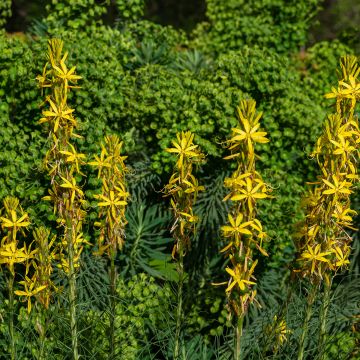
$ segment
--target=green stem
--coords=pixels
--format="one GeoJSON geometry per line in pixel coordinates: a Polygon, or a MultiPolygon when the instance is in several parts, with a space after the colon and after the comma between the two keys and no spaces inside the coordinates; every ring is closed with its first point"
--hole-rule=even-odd
{"type": "Polygon", "coordinates": [[[110,274],[110,330],[109,328],[110,334],[110,350],[109,359],[114,359],[115,355],[115,322],[116,300],[116,271],[115,264],[116,250],[112,250],[110,255],[111,259],[110,274]]]}
{"type": "Polygon", "coordinates": [[[317,292],[317,286],[318,285],[314,284],[309,294],[308,295],[304,321],[303,324],[299,347],[298,351],[298,355],[297,359],[299,360],[303,360],[304,357],[305,343],[308,331],[309,322],[312,315],[313,305],[317,292]]]}
{"type": "Polygon", "coordinates": [[[70,321],[72,342],[72,346],[73,360],[79,360],[78,349],[78,335],[77,330],[76,307],[76,276],[74,262],[74,256],[73,231],[74,233],[73,227],[76,228],[75,224],[72,224],[71,218],[72,217],[68,216],[67,222],[68,240],[67,238],[68,248],[69,272],[68,276],[69,282],[69,292],[70,314],[70,321]]]}
{"type": "Polygon", "coordinates": [[[318,352],[320,355],[320,360],[324,360],[325,358],[325,351],[326,329],[326,322],[328,311],[330,304],[331,283],[330,281],[330,284],[324,284],[324,289],[321,307],[320,312],[320,331],[318,348],[318,352]]]}
{"type": "Polygon", "coordinates": [[[241,358],[241,339],[243,332],[243,326],[244,314],[241,314],[237,319],[236,333],[235,342],[234,360],[240,360],[241,358]]]}
{"type": "Polygon", "coordinates": [[[38,315],[37,322],[39,337],[40,348],[39,355],[39,360],[46,360],[47,358],[45,354],[46,335],[47,329],[46,319],[46,315],[45,313],[46,311],[43,307],[40,311],[42,312],[38,315]]]}
{"type": "Polygon", "coordinates": [[[174,360],[178,360],[180,354],[181,332],[183,312],[182,306],[183,304],[183,293],[184,271],[184,264],[183,260],[184,256],[181,248],[179,252],[178,268],[179,280],[178,284],[177,303],[177,309],[176,326],[175,339],[174,356],[174,360]]]}
{"type": "Polygon", "coordinates": [[[10,273],[9,282],[8,280],[9,301],[9,324],[10,344],[10,348],[11,360],[15,360],[16,358],[15,338],[14,321],[14,274],[10,273]]]}

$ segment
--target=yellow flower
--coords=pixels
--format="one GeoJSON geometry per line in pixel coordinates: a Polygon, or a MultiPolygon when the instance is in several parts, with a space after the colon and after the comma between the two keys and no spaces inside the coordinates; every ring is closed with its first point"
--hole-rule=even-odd
{"type": "Polygon", "coordinates": [[[202,158],[203,156],[197,149],[199,145],[194,145],[193,140],[195,135],[188,131],[189,132],[185,132],[177,133],[177,141],[172,141],[174,148],[166,148],[165,151],[172,153],[178,154],[179,158],[177,162],[177,166],[179,170],[183,169],[184,158],[192,159],[195,158],[202,158]]]}
{"type": "Polygon", "coordinates": [[[268,329],[270,333],[274,333],[276,340],[275,350],[278,346],[280,346],[285,342],[287,341],[287,334],[291,333],[291,330],[287,329],[287,325],[285,320],[281,318],[279,319],[275,314],[274,319],[274,323],[272,327],[272,328],[268,329]]]}
{"type": "Polygon", "coordinates": [[[228,213],[228,218],[231,225],[232,226],[224,226],[221,228],[224,233],[224,236],[229,237],[229,236],[233,236],[237,237],[241,234],[251,235],[251,231],[246,228],[252,224],[252,221],[242,222],[243,220],[243,214],[239,213],[235,219],[229,214],[228,213]]]}
{"type": "Polygon", "coordinates": [[[236,201],[247,200],[247,202],[250,212],[254,211],[253,210],[253,204],[254,204],[256,200],[254,199],[261,199],[269,197],[264,191],[266,189],[265,185],[261,180],[257,180],[258,183],[254,186],[252,179],[248,178],[246,178],[246,187],[238,190],[239,193],[231,197],[231,200],[236,201]]]}
{"type": "MultiPolygon", "coordinates": [[[[231,291],[232,288],[236,285],[238,285],[239,289],[243,292],[247,287],[248,285],[252,285],[256,284],[255,282],[244,279],[243,276],[245,275],[241,268],[241,264],[237,264],[234,269],[232,269],[228,267],[225,269],[228,274],[232,276],[232,280],[226,291],[227,292],[231,291]]],[[[250,270],[248,275],[250,277],[254,270],[257,263],[257,261],[255,261],[252,266],[250,270]]]]}
{"type": "Polygon", "coordinates": [[[80,153],[77,153],[76,150],[73,145],[69,144],[68,143],[69,147],[70,145],[71,151],[60,151],[60,153],[67,156],[66,161],[72,163],[74,163],[76,168],[77,172],[81,174],[80,170],[79,169],[79,163],[81,164],[85,163],[81,160],[84,159],[85,159],[85,155],[80,153]]]}
{"type": "Polygon", "coordinates": [[[351,228],[353,219],[352,217],[358,214],[357,213],[356,211],[349,208],[343,208],[342,204],[337,203],[336,206],[335,211],[332,216],[336,219],[339,224],[347,227],[351,228]]]}
{"type": "Polygon", "coordinates": [[[36,283],[36,279],[30,280],[26,275],[25,279],[27,280],[18,282],[23,285],[25,289],[25,291],[15,290],[15,294],[19,296],[25,296],[27,299],[28,304],[27,306],[28,314],[29,312],[30,314],[32,305],[31,304],[31,297],[34,296],[47,287],[44,285],[36,287],[35,288],[36,283]]]}
{"type": "MultiPolygon", "coordinates": [[[[256,113],[255,105],[257,104],[253,101],[242,101],[237,108],[238,116],[242,128],[231,128],[234,135],[228,142],[231,146],[227,147],[231,150],[239,149],[244,141],[247,145],[248,151],[248,155],[251,159],[251,163],[254,158],[254,147],[253,142],[262,143],[266,143],[270,140],[266,138],[267,132],[258,131],[260,127],[259,121],[263,113],[256,113]]],[[[226,157],[225,159],[231,159],[240,156],[240,153],[236,153],[226,157]]]]}
{"type": "Polygon", "coordinates": [[[247,143],[250,154],[254,153],[253,142],[264,143],[270,142],[266,137],[267,133],[265,132],[258,131],[260,124],[257,124],[253,126],[249,123],[249,120],[244,117],[238,108],[238,113],[243,125],[244,130],[236,128],[232,129],[233,133],[238,134],[231,138],[230,142],[245,141],[247,143]]]}
{"type": "Polygon", "coordinates": [[[189,188],[185,189],[185,193],[193,193],[194,195],[194,202],[196,201],[197,195],[199,191],[204,191],[205,189],[205,187],[204,186],[200,186],[197,179],[191,174],[189,175],[191,181],[185,180],[184,178],[183,183],[188,186],[188,187],[189,188]]]}
{"type": "Polygon", "coordinates": [[[28,221],[28,217],[27,213],[23,214],[18,220],[17,215],[17,214],[15,210],[10,210],[11,215],[11,219],[6,218],[4,217],[0,217],[0,221],[2,221],[2,227],[11,228],[13,228],[13,240],[15,240],[16,233],[17,229],[22,227],[26,227],[30,225],[30,222],[28,221]]]}
{"type": "Polygon", "coordinates": [[[111,157],[104,157],[107,155],[106,151],[102,151],[100,156],[99,158],[96,154],[95,157],[95,161],[90,162],[88,163],[89,165],[98,167],[98,178],[100,178],[101,174],[103,168],[111,168],[111,157]]]}
{"type": "Polygon", "coordinates": [[[83,196],[83,194],[82,190],[78,187],[76,185],[76,181],[74,177],[71,177],[70,181],[65,178],[61,177],[61,179],[65,182],[62,184],[60,184],[60,187],[70,189],[71,191],[71,204],[74,202],[76,193],[77,193],[81,196],[83,196]]]}
{"type": "Polygon", "coordinates": [[[68,108],[68,107],[66,103],[66,98],[64,97],[59,105],[55,104],[50,98],[48,99],[50,106],[51,110],[45,110],[41,113],[46,117],[39,120],[40,125],[42,123],[51,121],[53,118],[55,121],[53,131],[55,133],[57,132],[61,121],[63,120],[67,120],[71,122],[71,123],[75,125],[77,121],[73,118],[72,113],[76,110],[68,108]]]}
{"type": "Polygon", "coordinates": [[[340,183],[337,176],[336,175],[332,175],[333,181],[333,183],[332,183],[325,179],[321,180],[331,189],[325,190],[324,189],[323,194],[327,194],[329,195],[333,194],[336,196],[339,194],[351,194],[352,191],[348,188],[352,185],[351,182],[348,182],[345,180],[340,183]]]}
{"type": "Polygon", "coordinates": [[[314,249],[309,245],[307,246],[308,250],[303,252],[301,255],[301,258],[306,261],[311,261],[311,274],[313,274],[314,273],[317,262],[322,262],[329,263],[329,259],[328,259],[324,257],[332,253],[331,252],[331,251],[324,252],[320,252],[321,248],[321,244],[317,244],[314,249]]]}
{"type": "Polygon", "coordinates": [[[115,192],[111,190],[108,197],[104,195],[100,194],[101,195],[95,195],[94,197],[100,200],[104,200],[98,203],[98,206],[103,207],[110,207],[110,211],[115,221],[117,217],[116,211],[118,207],[127,205],[127,201],[122,200],[118,197],[116,197],[115,192]]]}
{"type": "Polygon", "coordinates": [[[65,89],[69,88],[73,88],[77,86],[69,86],[68,84],[69,80],[71,82],[75,82],[83,77],[74,74],[75,72],[76,66],[74,66],[70,69],[68,69],[65,63],[66,59],[68,55],[68,52],[66,52],[63,57],[60,61],[60,67],[55,65],[55,64],[52,65],[55,70],[56,70],[57,74],[58,77],[64,80],[65,89]]]}
{"type": "Polygon", "coordinates": [[[16,241],[12,241],[12,242],[6,245],[2,248],[0,248],[0,264],[7,264],[11,273],[14,274],[14,264],[17,263],[21,263],[25,262],[28,258],[27,254],[24,250],[24,248],[20,249],[17,249],[16,241]]]}
{"type": "Polygon", "coordinates": [[[38,82],[39,80],[39,85],[41,88],[46,87],[51,87],[51,83],[47,83],[47,76],[48,72],[47,69],[48,63],[46,63],[43,69],[43,70],[42,74],[37,76],[36,79],[38,82]]]}
{"type": "Polygon", "coordinates": [[[334,250],[333,250],[336,256],[337,261],[335,262],[336,267],[340,267],[345,266],[351,262],[348,259],[349,254],[350,250],[349,248],[345,250],[348,250],[344,253],[340,247],[338,246],[336,246],[334,250]]]}
{"type": "Polygon", "coordinates": [[[337,149],[335,150],[334,150],[333,154],[337,155],[341,155],[343,159],[343,164],[347,161],[348,157],[351,153],[351,152],[355,151],[355,147],[351,145],[350,145],[349,141],[344,139],[343,137],[339,137],[340,141],[341,142],[337,142],[333,140],[330,141],[335,145],[337,149]]]}

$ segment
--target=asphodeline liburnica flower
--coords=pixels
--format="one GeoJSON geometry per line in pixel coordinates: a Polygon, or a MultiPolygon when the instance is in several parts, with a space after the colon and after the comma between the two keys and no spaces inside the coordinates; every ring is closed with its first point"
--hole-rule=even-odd
{"type": "Polygon", "coordinates": [[[196,201],[199,192],[204,191],[204,187],[199,185],[197,180],[193,174],[193,169],[194,165],[202,163],[206,156],[201,152],[198,146],[194,144],[194,134],[187,132],[182,132],[177,134],[177,139],[172,141],[173,148],[167,148],[166,151],[173,154],[176,154],[177,158],[174,173],[172,174],[168,184],[164,187],[165,196],[170,196],[170,201],[174,217],[174,223],[171,231],[173,234],[175,241],[172,253],[173,257],[177,255],[185,256],[186,251],[190,248],[191,240],[191,236],[195,233],[195,228],[198,218],[193,212],[193,207],[196,201]]]}
{"type": "Polygon", "coordinates": [[[23,211],[17,198],[8,196],[3,201],[3,208],[2,215],[0,218],[0,222],[3,234],[1,241],[0,252],[0,264],[6,265],[11,275],[15,277],[15,264],[21,263],[25,264],[33,257],[34,252],[27,248],[25,241],[20,248],[19,245],[19,233],[23,236],[25,236],[25,231],[30,224],[30,221],[27,213],[23,211]]]}
{"type": "Polygon", "coordinates": [[[231,177],[225,179],[224,186],[230,190],[223,201],[232,200],[232,207],[228,217],[229,223],[221,228],[227,244],[221,251],[230,258],[230,264],[225,271],[231,276],[226,291],[229,303],[237,316],[245,314],[249,304],[254,300],[256,293],[254,286],[256,282],[254,271],[257,263],[252,250],[257,249],[262,255],[269,256],[263,247],[263,242],[267,239],[267,235],[263,229],[261,222],[256,217],[256,204],[258,200],[271,197],[269,188],[255,168],[256,163],[255,147],[257,143],[268,143],[267,133],[260,130],[260,120],[263,114],[256,111],[256,102],[252,100],[243,100],[237,108],[239,125],[232,129],[232,136],[227,142],[227,146],[232,154],[224,158],[228,160],[233,159],[237,162],[237,167],[231,177]]]}
{"type": "Polygon", "coordinates": [[[325,121],[322,134],[318,139],[312,157],[316,159],[321,171],[316,182],[303,201],[306,216],[304,221],[300,224],[300,230],[298,235],[297,248],[300,255],[298,259],[302,276],[309,278],[312,283],[319,284],[324,280],[329,284],[333,275],[349,264],[350,246],[352,240],[346,229],[353,229],[353,219],[357,212],[351,208],[350,196],[353,191],[354,182],[358,182],[357,166],[360,138],[358,119],[355,113],[356,104],[360,97],[360,83],[358,79],[360,70],[357,58],[352,56],[346,56],[341,59],[341,70],[337,88],[333,87],[331,92],[324,96],[329,99],[336,99],[335,108],[335,113],[329,115],[325,121]]]}
{"type": "Polygon", "coordinates": [[[33,283],[39,284],[39,286],[44,290],[37,294],[36,299],[45,309],[48,309],[52,296],[57,289],[52,279],[53,265],[57,258],[55,240],[56,242],[56,235],[51,235],[50,230],[44,227],[36,227],[33,232],[34,241],[36,246],[36,252],[31,261],[32,271],[31,281],[28,285],[28,289],[34,288],[33,283]]]}
{"type": "Polygon", "coordinates": [[[183,299],[183,284],[185,279],[184,262],[184,257],[190,248],[191,240],[195,233],[196,229],[196,225],[199,219],[194,213],[193,208],[199,192],[204,191],[204,187],[200,185],[193,173],[194,165],[202,163],[206,157],[200,150],[198,145],[194,144],[194,133],[188,132],[177,133],[176,140],[171,141],[173,146],[165,151],[176,155],[177,159],[174,171],[170,178],[169,182],[164,189],[165,196],[169,196],[174,219],[173,225],[171,229],[175,242],[172,253],[173,258],[176,258],[179,279],[178,283],[176,324],[175,341],[173,355],[174,360],[179,359],[182,340],[182,334],[181,330],[184,316],[182,307],[183,299]]]}
{"type": "Polygon", "coordinates": [[[309,293],[301,338],[298,353],[298,360],[303,360],[308,326],[312,313],[312,307],[317,293],[324,281],[324,289],[320,312],[320,327],[318,349],[321,360],[325,357],[326,319],[330,301],[330,293],[332,281],[337,272],[349,265],[350,246],[352,239],[346,229],[353,229],[353,217],[357,214],[351,207],[350,195],[353,191],[354,183],[358,181],[357,169],[360,135],[357,117],[355,113],[356,102],[360,99],[360,83],[358,79],[360,70],[357,58],[353,56],[345,56],[340,61],[341,69],[337,88],[333,87],[331,92],[324,96],[329,99],[336,99],[335,112],[329,115],[325,121],[322,134],[318,139],[312,155],[317,161],[321,172],[316,181],[310,184],[314,185],[303,199],[305,218],[299,225],[299,229],[296,239],[296,244],[298,253],[297,264],[294,271],[310,281],[312,289],[309,293]]]}
{"type": "Polygon", "coordinates": [[[70,273],[70,261],[73,268],[77,268],[84,240],[81,233],[82,223],[85,213],[82,207],[84,203],[84,194],[77,182],[77,177],[83,175],[79,169],[84,162],[85,155],[78,153],[71,140],[82,137],[74,132],[78,126],[78,122],[74,115],[74,109],[70,108],[67,102],[69,92],[75,85],[80,76],[75,75],[75,66],[68,70],[66,62],[69,53],[62,54],[63,42],[57,39],[51,39],[48,46],[48,54],[49,62],[45,64],[42,75],[36,77],[42,89],[50,89],[45,100],[47,107],[42,113],[43,117],[39,120],[39,124],[46,124],[50,142],[50,149],[46,152],[45,165],[51,180],[51,187],[48,195],[43,198],[54,203],[54,213],[58,217],[57,221],[63,228],[61,266],[65,272],[70,273]]]}
{"type": "Polygon", "coordinates": [[[115,263],[118,251],[123,249],[125,238],[125,227],[127,223],[125,212],[129,195],[125,177],[128,169],[123,161],[128,157],[121,155],[122,151],[123,143],[117,135],[105,136],[105,141],[101,145],[101,152],[100,156],[95,156],[95,160],[89,163],[98,169],[98,176],[102,181],[102,193],[94,196],[98,201],[98,205],[101,209],[99,215],[99,220],[95,224],[100,230],[100,235],[98,239],[98,248],[95,254],[100,255],[106,253],[110,259],[111,263],[110,268],[110,303],[111,307],[110,312],[110,328],[109,332],[110,338],[110,357],[112,358],[116,355],[115,350],[115,327],[116,289],[117,277],[115,263]]]}
{"type": "Polygon", "coordinates": [[[76,270],[79,266],[79,260],[85,241],[82,231],[82,225],[86,212],[82,209],[85,202],[83,192],[78,182],[82,175],[80,168],[84,163],[85,155],[77,152],[74,139],[82,137],[74,132],[78,127],[78,122],[74,115],[75,110],[68,105],[68,94],[72,89],[77,88],[77,82],[80,78],[75,72],[75,66],[68,68],[66,64],[68,53],[63,53],[63,41],[58,39],[51,39],[48,44],[48,61],[45,65],[42,74],[37,77],[40,86],[46,93],[45,108],[42,112],[43,117],[38,122],[45,125],[48,132],[50,147],[46,154],[45,165],[51,180],[51,187],[48,195],[43,198],[52,202],[59,227],[62,228],[62,233],[59,237],[61,246],[60,259],[60,266],[67,274],[69,278],[69,294],[73,358],[78,359],[76,320],[76,270]]]}
{"type": "Polygon", "coordinates": [[[258,143],[263,144],[268,142],[267,133],[260,129],[260,120],[263,114],[256,111],[256,102],[252,100],[243,100],[237,108],[238,126],[232,129],[232,137],[226,141],[227,148],[232,153],[224,159],[236,161],[237,167],[231,177],[224,179],[224,185],[229,191],[223,201],[231,201],[231,209],[228,215],[228,224],[222,227],[222,233],[228,244],[220,251],[231,260],[225,270],[230,277],[229,281],[221,284],[227,284],[226,293],[230,310],[237,318],[236,335],[235,358],[240,359],[240,339],[242,335],[242,322],[249,306],[256,298],[256,286],[255,269],[258,261],[254,250],[265,256],[269,256],[262,245],[268,237],[260,221],[257,217],[257,202],[262,199],[270,198],[270,188],[263,180],[256,168],[256,157],[255,148],[258,143]]]}
{"type": "MultiPolygon", "coordinates": [[[[15,359],[16,355],[16,330],[14,324],[15,306],[14,297],[15,280],[16,270],[15,265],[22,264],[25,266],[25,273],[27,275],[29,264],[37,250],[31,250],[31,245],[27,247],[25,241],[26,235],[25,231],[30,224],[29,216],[21,207],[17,198],[11,197],[6,197],[3,202],[3,207],[1,210],[0,225],[1,223],[2,235],[0,249],[0,265],[5,265],[7,268],[6,277],[6,281],[8,293],[7,312],[7,318],[9,333],[9,358],[15,359]]],[[[28,310],[30,313],[31,307],[31,297],[44,289],[39,284],[33,283],[31,289],[27,289],[26,284],[22,284],[26,287],[24,293],[16,289],[15,294],[20,295],[25,295],[25,299],[28,303],[28,310]]],[[[22,275],[24,271],[20,271],[22,275]]]]}

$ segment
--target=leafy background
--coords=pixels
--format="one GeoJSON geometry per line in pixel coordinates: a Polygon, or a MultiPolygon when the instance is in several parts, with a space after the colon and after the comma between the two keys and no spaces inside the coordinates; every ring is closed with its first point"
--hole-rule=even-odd
{"type": "MultiPolygon", "coordinates": [[[[126,247],[117,260],[119,270],[118,345],[126,352],[116,355],[121,359],[170,358],[174,332],[174,292],[177,274],[170,255],[172,244],[169,232],[171,219],[167,203],[160,193],[172,169],[172,158],[164,150],[178,131],[190,130],[196,133],[196,141],[207,154],[207,163],[197,174],[208,191],[199,198],[196,211],[201,217],[199,232],[187,257],[186,340],[186,359],[229,359],[232,339],[232,326],[227,313],[223,289],[209,285],[224,278],[224,261],[218,252],[222,245],[219,227],[225,222],[226,210],[222,180],[232,170],[223,159],[222,143],[236,123],[235,108],[241,98],[254,98],[263,114],[263,125],[272,141],[260,147],[261,159],[260,170],[273,188],[274,200],[260,206],[259,213],[272,241],[266,246],[271,258],[261,260],[258,273],[261,311],[252,308],[246,324],[245,337],[246,359],[293,359],[305,294],[302,288],[294,286],[292,304],[286,308],[287,323],[293,330],[286,345],[274,355],[263,334],[278,310],[283,308],[288,286],[288,266],[294,255],[292,240],[293,225],[302,215],[299,205],[305,182],[315,179],[317,168],[308,157],[329,108],[322,95],[335,83],[339,57],[347,53],[360,54],[359,30],[360,6],[356,1],[282,0],[210,0],[204,1],[144,0],[58,0],[46,1],[4,0],[0,4],[0,102],[0,199],[10,194],[18,196],[35,224],[50,224],[53,219],[50,206],[40,200],[47,193],[48,181],[42,168],[42,159],[47,147],[47,140],[36,122],[40,117],[41,94],[35,80],[46,60],[46,41],[51,36],[62,37],[69,52],[69,63],[76,64],[78,73],[82,76],[81,87],[70,99],[76,110],[84,137],[77,145],[90,158],[98,152],[99,140],[107,133],[117,132],[124,140],[131,173],[128,179],[133,200],[127,210],[128,221],[126,247]],[[132,335],[124,337],[124,329],[132,335]]],[[[106,359],[107,262],[92,256],[90,247],[84,254],[79,279],[79,300],[83,357],[91,359],[106,359]]],[[[354,254],[350,275],[339,276],[331,312],[328,358],[358,359],[359,335],[355,317],[359,315],[359,247],[355,233],[354,254]]],[[[58,302],[53,304],[52,335],[48,351],[54,359],[67,358],[69,330],[62,304],[66,296],[59,296],[58,302]]],[[[36,334],[33,329],[34,321],[18,303],[18,356],[23,359],[36,358],[36,334]]],[[[95,172],[88,168],[84,186],[89,203],[88,239],[94,243],[96,235],[91,224],[97,216],[92,196],[99,187],[95,172]]],[[[0,350],[6,350],[7,327],[1,322],[0,350]]],[[[308,359],[317,356],[309,343],[308,359]]],[[[314,333],[318,330],[315,316],[312,326],[314,333]]],[[[60,280],[66,290],[66,280],[60,280]]]]}

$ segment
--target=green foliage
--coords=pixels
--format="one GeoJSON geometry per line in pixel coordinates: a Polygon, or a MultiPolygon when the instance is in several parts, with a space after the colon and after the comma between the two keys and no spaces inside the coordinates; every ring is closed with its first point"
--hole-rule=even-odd
{"type": "Polygon", "coordinates": [[[11,10],[11,6],[12,0],[2,0],[2,1],[0,4],[0,32],[4,25],[6,24],[7,20],[11,15],[12,14],[11,10]]]}
{"type": "Polygon", "coordinates": [[[171,260],[171,255],[167,249],[173,240],[169,235],[167,229],[169,227],[170,217],[169,212],[164,212],[159,205],[148,206],[145,202],[138,203],[134,202],[128,207],[126,215],[128,222],[126,230],[126,239],[124,252],[121,256],[122,261],[125,265],[123,271],[125,274],[128,270],[132,276],[140,271],[145,272],[152,276],[169,280],[177,280],[177,273],[175,267],[171,260]]]}
{"type": "Polygon", "coordinates": [[[279,52],[297,51],[306,43],[310,21],[316,13],[319,7],[320,0],[230,0],[226,1],[220,0],[207,0],[207,14],[208,22],[200,24],[195,31],[194,46],[198,47],[205,51],[220,54],[229,50],[239,50],[245,45],[251,46],[256,45],[267,48],[272,48],[279,52]]]}
{"type": "Polygon", "coordinates": [[[38,115],[38,105],[40,101],[40,92],[36,89],[35,76],[37,69],[41,68],[42,57],[39,53],[39,44],[34,44],[33,50],[28,43],[17,38],[8,38],[0,35],[0,107],[1,111],[0,124],[0,145],[2,150],[0,154],[0,198],[10,194],[21,198],[25,197],[31,201],[38,200],[40,196],[44,194],[44,189],[41,178],[38,174],[38,170],[41,164],[44,153],[43,149],[45,140],[40,137],[40,130],[35,125],[35,120],[38,115]]]}
{"type": "Polygon", "coordinates": [[[169,61],[168,50],[164,44],[159,45],[155,44],[152,40],[145,40],[140,43],[139,47],[138,47],[133,50],[133,57],[131,61],[131,67],[136,68],[144,66],[150,64],[156,64],[165,65],[169,61]]]}
{"type": "Polygon", "coordinates": [[[349,47],[337,40],[332,41],[324,41],[317,43],[308,49],[299,60],[299,70],[303,77],[303,81],[306,88],[306,93],[310,94],[316,103],[320,104],[324,107],[328,106],[328,101],[324,99],[324,89],[329,89],[329,84],[335,84],[337,80],[336,74],[333,70],[338,68],[339,58],[345,54],[353,54],[353,50],[349,47]]]}
{"type": "Polygon", "coordinates": [[[145,0],[116,0],[115,2],[121,18],[127,21],[133,22],[140,19],[144,14],[144,6],[145,0]]]}
{"type": "Polygon", "coordinates": [[[100,16],[107,12],[106,7],[103,5],[109,1],[105,0],[99,4],[94,0],[52,0],[51,4],[47,5],[46,9],[49,15],[46,19],[46,22],[50,28],[51,32],[55,31],[56,32],[66,29],[71,29],[76,30],[80,28],[84,30],[95,22],[99,21],[100,16]]]}
{"type": "Polygon", "coordinates": [[[325,358],[327,360],[333,360],[345,358],[350,356],[350,359],[356,359],[350,355],[355,349],[356,344],[355,343],[356,340],[355,337],[346,332],[342,332],[335,335],[330,339],[328,349],[325,358]]]}
{"type": "Polygon", "coordinates": [[[167,325],[164,322],[169,311],[169,303],[171,295],[171,291],[167,286],[161,287],[155,283],[154,279],[144,274],[140,274],[133,276],[129,282],[119,281],[118,290],[118,294],[120,301],[116,308],[116,336],[118,356],[117,358],[127,360],[138,359],[140,351],[145,352],[144,345],[149,344],[153,335],[155,330],[159,331],[167,325]]]}
{"type": "Polygon", "coordinates": [[[189,339],[197,334],[201,333],[206,343],[212,344],[216,338],[221,336],[227,332],[223,329],[228,329],[232,327],[232,322],[228,320],[230,315],[225,307],[225,300],[220,292],[213,288],[208,290],[205,288],[201,288],[196,294],[196,301],[193,300],[187,316],[187,323],[186,321],[187,333],[189,339]]]}
{"type": "Polygon", "coordinates": [[[200,52],[195,49],[193,50],[189,50],[182,52],[179,53],[176,60],[175,59],[174,68],[180,71],[184,71],[187,70],[193,73],[198,73],[200,70],[209,66],[208,62],[209,62],[207,58],[200,52]]]}

